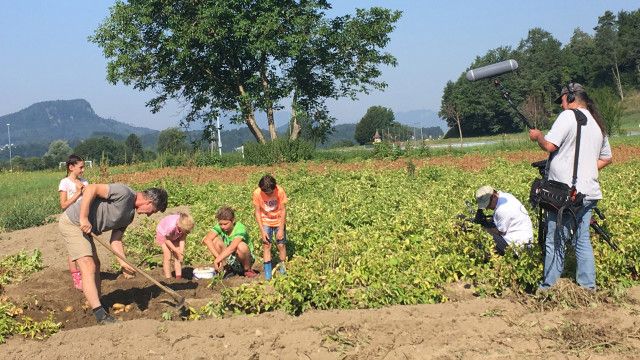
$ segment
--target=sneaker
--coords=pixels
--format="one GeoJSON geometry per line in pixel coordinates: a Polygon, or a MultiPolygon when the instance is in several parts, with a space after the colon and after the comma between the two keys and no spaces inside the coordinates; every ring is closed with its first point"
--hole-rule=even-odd
{"type": "Polygon", "coordinates": [[[74,271],[76,272],[71,272],[71,275],[75,289],[82,290],[82,279],[80,271],[74,271]]]}
{"type": "Polygon", "coordinates": [[[258,276],[258,272],[257,274],[253,269],[249,269],[244,272],[244,276],[248,278],[254,278],[258,276]]]}
{"type": "Polygon", "coordinates": [[[98,320],[97,321],[99,325],[105,325],[110,324],[117,323],[117,321],[114,317],[109,314],[106,314],[102,319],[98,320]]]}

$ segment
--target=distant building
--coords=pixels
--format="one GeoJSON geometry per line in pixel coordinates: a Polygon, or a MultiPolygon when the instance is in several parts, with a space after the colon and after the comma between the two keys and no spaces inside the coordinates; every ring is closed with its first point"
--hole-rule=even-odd
{"type": "Polygon", "coordinates": [[[373,143],[380,143],[382,141],[381,138],[381,137],[377,129],[373,137],[373,143]]]}

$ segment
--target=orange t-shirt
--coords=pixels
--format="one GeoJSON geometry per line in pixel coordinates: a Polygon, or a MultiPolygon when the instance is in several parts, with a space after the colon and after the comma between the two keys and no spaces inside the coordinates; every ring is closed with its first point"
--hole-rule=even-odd
{"type": "Polygon", "coordinates": [[[259,208],[263,224],[272,227],[280,226],[280,218],[283,211],[283,205],[287,203],[288,199],[284,190],[277,184],[273,194],[268,195],[262,192],[260,188],[255,189],[252,196],[253,204],[259,208]]]}

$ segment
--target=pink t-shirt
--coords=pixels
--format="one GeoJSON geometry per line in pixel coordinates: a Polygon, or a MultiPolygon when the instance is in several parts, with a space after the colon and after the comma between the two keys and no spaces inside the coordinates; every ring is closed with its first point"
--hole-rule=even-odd
{"type": "Polygon", "coordinates": [[[160,245],[164,244],[165,240],[169,240],[173,242],[177,242],[185,235],[177,225],[177,223],[180,217],[180,214],[175,214],[164,217],[158,224],[156,230],[156,242],[160,245]]]}

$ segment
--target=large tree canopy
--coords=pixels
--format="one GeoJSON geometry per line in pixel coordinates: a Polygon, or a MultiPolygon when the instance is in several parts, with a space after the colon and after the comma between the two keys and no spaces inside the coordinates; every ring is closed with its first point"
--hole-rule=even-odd
{"type": "Polygon", "coordinates": [[[399,125],[395,120],[394,112],[391,109],[380,106],[373,106],[368,109],[366,113],[358,123],[356,126],[354,137],[359,144],[371,143],[377,130],[381,135],[385,129],[395,127],[399,125]]]}
{"type": "Polygon", "coordinates": [[[358,9],[355,14],[328,18],[324,13],[331,5],[324,0],[207,0],[199,1],[131,0],[126,2],[117,1],[106,20],[101,24],[90,39],[101,47],[107,60],[107,79],[113,83],[121,82],[140,90],[152,89],[157,95],[146,104],[155,112],[162,108],[168,99],[174,99],[187,104],[189,109],[185,122],[204,121],[209,134],[213,127],[212,121],[220,110],[235,114],[234,121],[245,122],[258,141],[265,142],[264,136],[256,123],[255,111],[266,112],[271,140],[277,138],[273,112],[284,107],[283,100],[291,101],[292,127],[291,138],[297,138],[300,128],[296,118],[301,114],[310,119],[318,118],[313,115],[324,110],[324,99],[346,97],[355,99],[358,93],[385,88],[386,84],[378,79],[381,74],[380,65],[396,66],[396,60],[390,53],[382,52],[401,13],[382,8],[358,9]]]}

